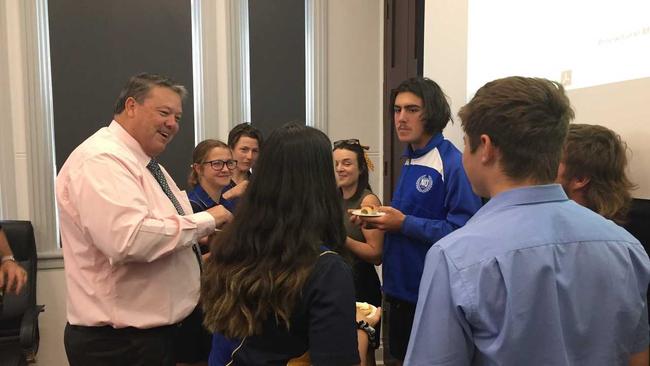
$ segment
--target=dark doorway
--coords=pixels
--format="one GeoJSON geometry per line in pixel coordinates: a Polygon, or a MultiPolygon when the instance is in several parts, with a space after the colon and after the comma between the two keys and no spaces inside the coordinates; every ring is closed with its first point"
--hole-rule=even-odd
{"type": "Polygon", "coordinates": [[[383,126],[384,144],[383,154],[384,158],[384,189],[383,196],[385,204],[390,203],[401,169],[403,162],[401,158],[405,145],[399,142],[396,136],[392,115],[392,109],[389,105],[391,92],[404,80],[413,77],[423,75],[424,23],[424,0],[385,0],[384,39],[384,122],[383,126]]]}
{"type": "MultiPolygon", "coordinates": [[[[396,136],[393,120],[392,106],[389,106],[391,93],[403,80],[413,77],[423,75],[424,0],[385,0],[384,39],[384,107],[383,130],[384,148],[383,153],[384,161],[383,194],[384,204],[389,206],[398,180],[403,162],[401,158],[405,145],[399,142],[396,136]]],[[[400,364],[390,354],[387,349],[389,328],[386,319],[382,319],[382,327],[383,359],[384,365],[392,366],[400,364]]]]}

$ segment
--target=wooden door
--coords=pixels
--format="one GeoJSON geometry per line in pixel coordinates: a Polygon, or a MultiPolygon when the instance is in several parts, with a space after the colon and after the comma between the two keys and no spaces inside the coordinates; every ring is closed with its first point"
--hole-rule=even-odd
{"type": "Polygon", "coordinates": [[[385,0],[384,41],[384,120],[383,126],[384,138],[384,149],[383,153],[384,159],[384,189],[383,194],[384,204],[389,204],[396,186],[403,162],[401,157],[404,151],[405,145],[399,142],[396,136],[392,115],[392,106],[389,105],[391,93],[402,81],[412,77],[423,76],[424,0],[385,0]]]}

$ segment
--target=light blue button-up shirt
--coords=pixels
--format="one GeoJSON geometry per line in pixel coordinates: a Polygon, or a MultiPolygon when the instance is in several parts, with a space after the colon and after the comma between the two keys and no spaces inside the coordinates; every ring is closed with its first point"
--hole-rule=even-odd
{"type": "Polygon", "coordinates": [[[622,228],[568,199],[560,185],[545,185],[515,189],[499,194],[482,207],[465,226],[442,239],[428,252],[419,292],[419,298],[405,363],[409,365],[504,365],[508,366],[565,365],[609,366],[626,364],[630,355],[642,351],[648,346],[649,334],[646,294],[650,278],[650,262],[645,251],[638,241],[622,228]]]}

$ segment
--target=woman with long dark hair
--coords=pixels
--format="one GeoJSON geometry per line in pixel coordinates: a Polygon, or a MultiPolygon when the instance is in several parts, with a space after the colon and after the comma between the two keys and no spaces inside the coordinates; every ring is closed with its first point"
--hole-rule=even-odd
{"type": "Polygon", "coordinates": [[[213,244],[204,275],[202,298],[207,328],[241,340],[239,347],[232,353],[232,365],[285,365],[291,360],[308,354],[313,365],[350,365],[359,363],[355,317],[355,298],[351,269],[341,256],[345,239],[344,218],[334,178],[329,138],[316,129],[295,124],[287,124],[273,132],[264,146],[249,186],[239,205],[237,216],[213,244]]]}

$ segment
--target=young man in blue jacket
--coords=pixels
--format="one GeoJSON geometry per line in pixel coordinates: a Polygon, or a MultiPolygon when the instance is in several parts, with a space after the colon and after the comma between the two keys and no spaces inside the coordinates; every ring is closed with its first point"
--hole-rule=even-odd
{"type": "Polygon", "coordinates": [[[451,119],[450,107],[445,95],[437,83],[427,78],[417,77],[404,81],[393,91],[391,105],[396,132],[399,140],[408,144],[404,155],[406,159],[390,206],[383,206],[378,209],[386,214],[375,218],[361,218],[365,225],[371,225],[386,232],[383,257],[383,289],[387,303],[389,351],[392,356],[399,360],[404,360],[416,306],[420,280],[427,251],[438,240],[463,225],[481,207],[481,201],[473,192],[462,165],[462,155],[454,145],[443,137],[442,131],[451,119]]]}

